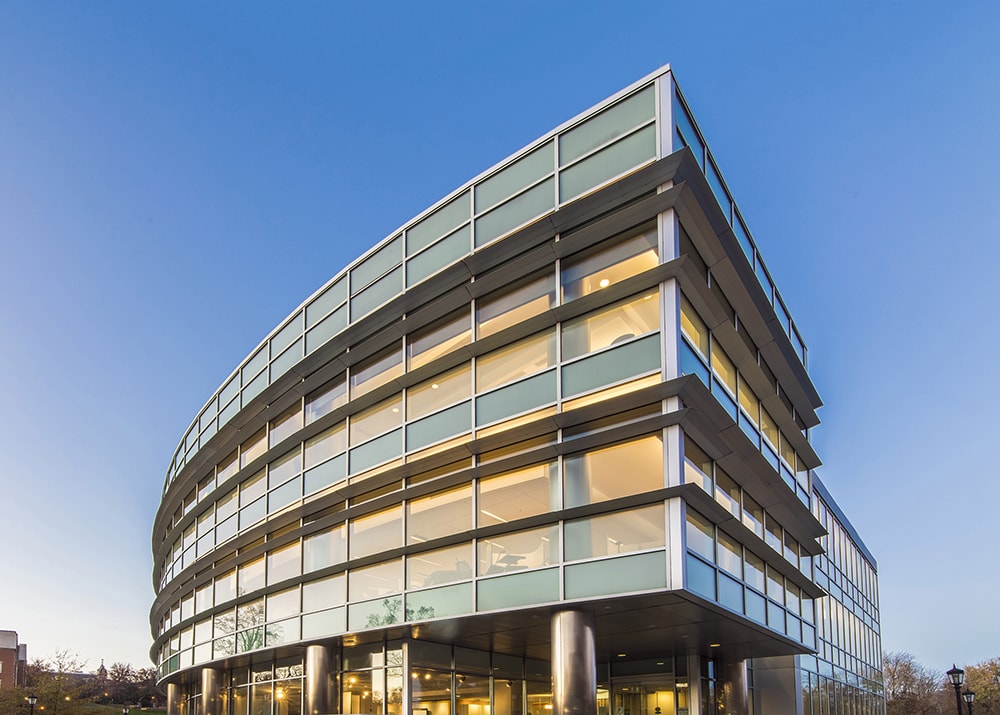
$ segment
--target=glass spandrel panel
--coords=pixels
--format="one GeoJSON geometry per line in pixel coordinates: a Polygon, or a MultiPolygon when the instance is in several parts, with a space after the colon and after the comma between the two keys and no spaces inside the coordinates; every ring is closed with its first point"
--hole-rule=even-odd
{"type": "Polygon", "coordinates": [[[561,202],[566,202],[611,179],[655,158],[656,154],[656,127],[652,124],[562,171],[559,177],[560,182],[559,191],[561,202]]]}
{"type": "Polygon", "coordinates": [[[472,419],[471,410],[471,401],[466,401],[437,413],[406,425],[406,451],[413,451],[455,435],[470,431],[472,419]]]}
{"type": "Polygon", "coordinates": [[[622,554],[665,546],[665,516],[664,507],[662,503],[656,505],[566,522],[564,527],[565,539],[565,557],[567,561],[622,554]]]}
{"type": "MultiPolygon", "coordinates": [[[[360,630],[397,624],[402,622],[402,596],[394,596],[356,604],[352,603],[348,608],[348,624],[351,630],[360,630]]],[[[366,714],[374,711],[366,708],[359,711],[366,714]]]]}
{"type": "Polygon", "coordinates": [[[478,248],[547,212],[555,208],[554,179],[550,178],[481,216],[475,220],[475,244],[478,248]]]}
{"type": "Polygon", "coordinates": [[[302,609],[303,613],[321,610],[346,603],[347,598],[346,585],[346,576],[343,572],[333,576],[315,581],[304,583],[302,589],[302,609]]]}
{"type": "Polygon", "coordinates": [[[305,411],[305,423],[309,424],[332,411],[347,402],[347,389],[345,379],[342,377],[329,383],[307,397],[305,411]]]}
{"type": "Polygon", "coordinates": [[[630,340],[636,337],[659,329],[660,314],[658,296],[658,289],[563,323],[562,328],[562,360],[569,360],[603,348],[630,340]]]}
{"type": "Polygon", "coordinates": [[[347,306],[343,305],[321,321],[306,333],[305,341],[305,349],[307,354],[311,353],[344,329],[347,322],[347,306]]]}
{"type": "Polygon", "coordinates": [[[336,308],[344,303],[348,297],[346,278],[341,277],[308,305],[305,310],[306,328],[311,328],[336,308]]]}
{"type": "Polygon", "coordinates": [[[716,599],[716,570],[693,556],[688,555],[686,559],[686,589],[712,600],[716,599]]]}
{"type": "Polygon", "coordinates": [[[270,340],[271,352],[272,359],[281,353],[296,340],[300,337],[303,331],[302,326],[302,313],[298,313],[270,340]]]}
{"type": "Polygon", "coordinates": [[[352,298],[350,304],[350,314],[352,322],[357,320],[397,295],[402,291],[403,272],[402,267],[398,267],[352,298]]]}
{"type": "Polygon", "coordinates": [[[493,391],[476,399],[476,425],[481,426],[556,401],[556,370],[549,371],[493,391]]]}
{"type": "Polygon", "coordinates": [[[583,453],[569,456],[564,459],[565,508],[573,507],[661,489],[665,486],[663,463],[663,445],[661,435],[655,434],[583,453]],[[623,479],[622,474],[627,474],[629,479],[623,479]]]}
{"type": "Polygon", "coordinates": [[[480,357],[476,360],[476,391],[482,392],[543,370],[555,364],[556,355],[555,330],[534,335],[480,357]]]}
{"type": "Polygon", "coordinates": [[[307,573],[340,563],[346,560],[347,552],[346,529],[343,524],[303,538],[303,572],[307,573]]]}
{"type": "Polygon", "coordinates": [[[407,350],[409,365],[411,370],[426,364],[443,355],[467,344],[471,341],[471,324],[468,310],[463,310],[453,315],[444,321],[416,331],[407,338],[407,350]]]}
{"type": "Polygon", "coordinates": [[[765,561],[748,550],[745,553],[743,578],[746,583],[763,593],[765,589],[765,561]]]}
{"type": "Polygon", "coordinates": [[[296,447],[293,451],[287,453],[268,465],[268,484],[271,489],[283,483],[301,472],[302,466],[300,447],[296,447]]]}
{"type": "Polygon", "coordinates": [[[630,131],[655,116],[655,93],[652,85],[628,97],[559,136],[559,158],[561,167],[586,154],[592,150],[630,131]]]}
{"type": "Polygon", "coordinates": [[[349,451],[349,470],[351,474],[357,474],[400,455],[403,451],[402,440],[402,428],[394,430],[349,451]]]}
{"type": "Polygon", "coordinates": [[[257,375],[267,366],[268,360],[268,350],[266,345],[256,352],[252,358],[245,364],[241,370],[241,384],[245,387],[250,384],[257,375]]]}
{"type": "Polygon", "coordinates": [[[348,575],[348,601],[361,601],[402,592],[403,576],[403,563],[401,559],[394,560],[366,567],[351,570],[348,575]]]}
{"type": "Polygon", "coordinates": [[[300,499],[302,495],[302,481],[298,476],[270,492],[267,497],[268,513],[273,514],[300,499]]]}
{"type": "Polygon", "coordinates": [[[425,250],[408,260],[406,266],[406,281],[408,287],[416,284],[471,252],[471,226],[467,225],[457,230],[431,247],[425,250]]]}
{"type": "Polygon", "coordinates": [[[555,305],[555,275],[550,271],[528,282],[498,291],[477,300],[476,317],[478,326],[477,331],[478,337],[482,338],[542,313],[555,305]]]}
{"type": "Polygon", "coordinates": [[[477,568],[479,575],[486,576],[548,566],[559,562],[560,547],[559,526],[550,526],[518,532],[502,534],[478,540],[478,564],[477,568]]]}
{"type": "Polygon", "coordinates": [[[364,394],[393,380],[403,374],[402,351],[397,346],[352,366],[350,379],[352,399],[364,394]]]}
{"type": "Polygon", "coordinates": [[[470,218],[469,192],[466,191],[407,230],[406,235],[406,254],[411,256],[443,236],[451,232],[470,218]]]}
{"type": "Polygon", "coordinates": [[[478,480],[479,527],[505,523],[559,509],[560,494],[560,486],[558,478],[558,463],[553,462],[534,465],[508,473],[478,480]]]}
{"type": "Polygon", "coordinates": [[[711,522],[695,511],[689,508],[687,512],[686,525],[686,535],[687,549],[701,556],[710,562],[714,562],[715,556],[715,546],[714,542],[715,528],[711,522]]]}
{"type": "Polygon", "coordinates": [[[473,603],[473,583],[465,583],[406,594],[406,621],[418,621],[470,613],[474,610],[473,603]]]}
{"type": "Polygon", "coordinates": [[[577,361],[562,368],[562,381],[563,397],[570,397],[606,385],[621,381],[634,376],[660,368],[660,338],[655,334],[577,361]]]}
{"type": "Polygon", "coordinates": [[[401,504],[397,506],[352,520],[349,525],[349,531],[350,557],[353,559],[387,551],[391,549],[400,548],[403,544],[402,509],[401,504]]]}
{"type": "Polygon", "coordinates": [[[567,302],[602,289],[652,268],[659,264],[657,230],[654,222],[626,234],[622,239],[611,239],[601,245],[599,249],[585,252],[581,255],[569,257],[562,262],[562,290],[563,302],[567,302]]]}
{"type": "Polygon", "coordinates": [[[400,393],[350,417],[350,445],[356,445],[364,442],[391,429],[399,427],[402,423],[402,397],[400,393]]]}
{"type": "Polygon", "coordinates": [[[559,569],[549,569],[527,573],[510,575],[477,582],[477,602],[479,611],[488,611],[539,603],[546,603],[559,600],[559,569]]]}
{"type": "Polygon", "coordinates": [[[344,451],[347,445],[347,434],[345,424],[342,422],[311,438],[305,442],[304,461],[304,467],[308,469],[321,463],[344,451]]]}
{"type": "Polygon", "coordinates": [[[745,612],[748,617],[755,621],[762,624],[766,624],[766,600],[761,596],[751,591],[747,590],[745,593],[745,612]]]}
{"type": "Polygon", "coordinates": [[[300,613],[300,596],[298,587],[297,587],[271,594],[266,597],[266,621],[272,621],[281,620],[300,613]]]}
{"type": "Polygon", "coordinates": [[[472,526],[472,485],[465,485],[458,488],[445,491],[408,501],[406,505],[407,544],[418,544],[452,534],[470,530],[472,526]]]}
{"type": "Polygon", "coordinates": [[[346,455],[342,454],[305,472],[304,477],[304,493],[308,495],[339,482],[346,478],[346,455]]]}
{"type": "Polygon", "coordinates": [[[565,570],[565,598],[580,598],[665,588],[666,582],[666,559],[663,552],[650,553],[567,566],[565,570]]]}
{"type": "Polygon", "coordinates": [[[398,236],[365,259],[350,271],[350,281],[352,294],[356,294],[361,290],[402,262],[402,238],[398,236]]]}
{"type": "Polygon", "coordinates": [[[270,371],[271,382],[275,380],[289,370],[302,359],[304,340],[300,338],[288,348],[279,356],[274,359],[271,364],[270,371]]]}
{"type": "Polygon", "coordinates": [[[308,614],[302,617],[302,638],[315,638],[333,634],[341,633],[347,630],[346,607],[343,606],[323,611],[308,614]]]}
{"type": "Polygon", "coordinates": [[[435,376],[415,386],[408,388],[407,393],[406,415],[408,420],[414,420],[437,411],[448,405],[469,397],[471,392],[471,365],[467,363],[449,371],[435,376]]]}
{"type": "Polygon", "coordinates": [[[241,403],[244,408],[256,397],[261,393],[268,384],[268,374],[266,369],[250,382],[241,392],[241,403]]]}
{"type": "Polygon", "coordinates": [[[478,214],[497,204],[554,171],[554,142],[550,140],[540,147],[481,182],[475,188],[475,209],[478,214]]]}
{"type": "Polygon", "coordinates": [[[408,589],[418,589],[473,579],[472,565],[474,561],[472,543],[466,543],[456,546],[413,554],[406,557],[406,581],[408,589]]]}

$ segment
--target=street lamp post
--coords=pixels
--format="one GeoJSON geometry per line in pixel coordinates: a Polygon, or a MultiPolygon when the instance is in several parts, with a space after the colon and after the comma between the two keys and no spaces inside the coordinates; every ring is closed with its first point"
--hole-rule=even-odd
{"type": "Polygon", "coordinates": [[[957,713],[958,715],[962,715],[962,710],[961,706],[962,702],[961,687],[964,682],[965,671],[957,668],[953,663],[953,668],[947,671],[947,675],[955,690],[956,695],[957,713]]]}
{"type": "Polygon", "coordinates": [[[30,694],[27,698],[28,703],[30,708],[31,715],[33,715],[34,707],[37,701],[35,694],[30,694]]]}
{"type": "Polygon", "coordinates": [[[972,715],[973,708],[972,708],[975,696],[975,691],[965,690],[962,694],[964,700],[965,700],[968,710],[968,715],[972,715]]]}
{"type": "Polygon", "coordinates": [[[122,707],[122,715],[129,715],[129,707],[126,705],[122,707]]]}

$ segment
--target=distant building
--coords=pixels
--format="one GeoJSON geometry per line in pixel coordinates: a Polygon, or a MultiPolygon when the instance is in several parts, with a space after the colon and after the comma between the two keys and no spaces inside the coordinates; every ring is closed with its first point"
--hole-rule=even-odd
{"type": "Polygon", "coordinates": [[[26,686],[27,644],[18,642],[18,636],[15,631],[5,630],[0,630],[0,688],[21,687],[26,686]]]}
{"type": "MultiPolygon", "coordinates": [[[[154,526],[153,656],[168,694],[168,715],[290,715],[327,713],[401,715],[879,715],[883,712],[876,562],[814,471],[821,464],[809,437],[822,402],[806,368],[806,347],[669,68],[663,68],[538,139],[409,221],[335,276],[267,336],[196,415],[172,459],[154,526]]],[[[276,239],[275,250],[309,253],[276,239]]]]}

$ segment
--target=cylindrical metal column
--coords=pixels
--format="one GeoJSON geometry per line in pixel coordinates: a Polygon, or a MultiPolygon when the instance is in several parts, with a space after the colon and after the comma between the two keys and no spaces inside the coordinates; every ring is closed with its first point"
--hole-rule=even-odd
{"type": "Polygon", "coordinates": [[[721,686],[723,695],[725,715],[745,715],[749,714],[746,660],[739,661],[725,661],[722,666],[721,679],[721,686]]]}
{"type": "Polygon", "coordinates": [[[596,689],[596,660],[593,616],[587,612],[576,610],[566,610],[553,613],[551,624],[551,655],[553,698],[553,715],[597,715],[596,689]]]}
{"type": "Polygon", "coordinates": [[[335,712],[334,699],[332,669],[332,656],[330,648],[322,645],[315,644],[307,646],[305,656],[305,715],[323,715],[335,712]]]}
{"type": "Polygon", "coordinates": [[[213,668],[203,668],[201,672],[202,693],[201,700],[201,715],[222,715],[219,695],[220,671],[213,668]]]}
{"type": "Polygon", "coordinates": [[[166,688],[167,704],[166,711],[166,715],[179,715],[181,691],[179,685],[175,683],[169,683],[166,688]]]}

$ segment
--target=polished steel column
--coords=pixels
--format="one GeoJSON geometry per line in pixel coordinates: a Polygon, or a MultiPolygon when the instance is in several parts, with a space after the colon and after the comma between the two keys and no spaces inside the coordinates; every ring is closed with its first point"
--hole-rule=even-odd
{"type": "Polygon", "coordinates": [[[201,715],[222,715],[221,710],[221,702],[219,696],[220,670],[212,668],[203,668],[201,672],[201,715]]]}
{"type": "Polygon", "coordinates": [[[748,715],[749,711],[748,700],[748,685],[746,660],[738,661],[724,661],[720,672],[721,680],[719,686],[722,690],[725,715],[748,715]]]}
{"type": "Polygon", "coordinates": [[[179,715],[181,691],[179,685],[175,683],[169,683],[166,688],[167,704],[166,711],[166,715],[179,715]]]}
{"type": "Polygon", "coordinates": [[[332,655],[329,647],[314,644],[307,646],[305,656],[305,715],[323,715],[340,711],[335,709],[335,703],[332,672],[332,655]]]}
{"type": "Polygon", "coordinates": [[[551,654],[553,701],[553,715],[597,715],[596,689],[596,660],[593,616],[588,612],[577,610],[566,610],[553,613],[551,624],[551,654]]]}

